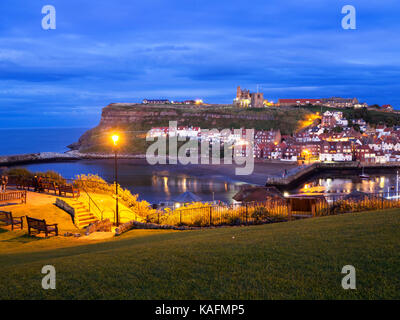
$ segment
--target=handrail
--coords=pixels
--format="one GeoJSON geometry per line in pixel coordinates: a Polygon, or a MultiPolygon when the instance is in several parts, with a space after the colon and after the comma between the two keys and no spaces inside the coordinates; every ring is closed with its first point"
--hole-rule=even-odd
{"type": "MultiPolygon", "coordinates": [[[[84,192],[85,192],[89,199],[89,212],[93,212],[91,211],[91,207],[90,203],[93,202],[93,203],[97,209],[101,212],[101,220],[103,220],[103,214],[104,210],[101,210],[97,204],[92,198],[86,189],[85,190],[84,184],[82,184],[82,188],[84,192]]],[[[96,215],[100,220],[100,218],[96,213],[96,215]]]]}
{"type": "Polygon", "coordinates": [[[124,212],[127,212],[133,215],[132,216],[134,215],[135,219],[134,220],[138,221],[137,219],[137,215],[134,211],[127,209],[123,209],[118,211],[119,213],[119,215],[120,219],[125,218],[129,219],[127,220],[132,220],[132,218],[128,216],[126,216],[120,215],[124,212]]]}
{"type": "MultiPolygon", "coordinates": [[[[114,224],[116,221],[116,211],[113,209],[108,207],[104,207],[102,211],[99,206],[93,199],[85,188],[85,181],[83,180],[78,180],[83,183],[81,183],[83,191],[86,193],[89,199],[89,211],[91,211],[90,203],[92,202],[101,214],[101,220],[103,220],[103,216],[104,212],[109,211],[113,213],[114,219],[114,224]]],[[[120,214],[126,211],[136,216],[136,214],[131,210],[127,209],[123,209],[118,211],[120,218],[125,218],[130,219],[130,217],[122,216],[120,214]]],[[[115,195],[116,194],[112,195],[115,196],[115,195]]]]}

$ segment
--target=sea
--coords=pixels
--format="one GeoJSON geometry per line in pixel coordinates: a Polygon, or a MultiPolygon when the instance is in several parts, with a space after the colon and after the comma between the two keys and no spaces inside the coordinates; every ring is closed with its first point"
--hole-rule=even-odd
{"type": "Polygon", "coordinates": [[[59,152],[61,153],[69,150],[67,146],[74,142],[78,141],[79,137],[89,128],[36,128],[32,129],[0,129],[0,135],[1,139],[0,148],[0,155],[12,155],[45,152],[59,152]]]}

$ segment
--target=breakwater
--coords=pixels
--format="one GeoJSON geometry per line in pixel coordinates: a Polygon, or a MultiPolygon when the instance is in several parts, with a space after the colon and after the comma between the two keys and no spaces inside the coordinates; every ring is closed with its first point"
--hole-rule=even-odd
{"type": "Polygon", "coordinates": [[[44,152],[42,153],[22,154],[18,155],[14,155],[0,156],[0,166],[6,166],[24,164],[40,162],[49,162],[66,161],[77,160],[81,159],[79,155],[63,153],[44,152]]]}
{"type": "MultiPolygon", "coordinates": [[[[47,152],[26,154],[14,155],[0,156],[0,166],[10,166],[27,164],[36,163],[44,163],[72,161],[82,160],[103,159],[114,159],[114,153],[109,154],[91,153],[81,153],[77,151],[68,151],[70,152],[63,153],[47,152]]],[[[120,159],[145,159],[145,155],[141,155],[119,154],[118,157],[120,159]]]]}

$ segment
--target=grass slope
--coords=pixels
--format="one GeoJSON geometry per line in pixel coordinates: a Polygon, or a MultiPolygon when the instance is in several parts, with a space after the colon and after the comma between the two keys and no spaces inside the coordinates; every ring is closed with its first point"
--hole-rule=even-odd
{"type": "Polygon", "coordinates": [[[133,230],[115,239],[106,242],[91,244],[75,242],[60,238],[41,240],[29,240],[20,233],[13,233],[2,230],[0,241],[9,243],[8,250],[0,252],[0,299],[78,299],[264,299],[357,299],[400,298],[400,239],[398,231],[400,224],[400,210],[390,210],[381,212],[356,213],[261,226],[228,228],[183,232],[133,230]],[[55,265],[57,272],[57,290],[41,290],[41,268],[47,264],[55,265]],[[357,290],[345,290],[341,289],[342,267],[348,264],[355,265],[357,272],[357,290]],[[13,251],[13,245],[22,237],[27,248],[13,251]]]}

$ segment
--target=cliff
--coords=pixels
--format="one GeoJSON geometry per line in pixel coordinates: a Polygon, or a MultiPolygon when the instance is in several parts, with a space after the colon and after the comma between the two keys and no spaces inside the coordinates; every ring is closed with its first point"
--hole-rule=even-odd
{"type": "Polygon", "coordinates": [[[73,150],[77,150],[84,153],[91,152],[107,153],[111,150],[109,139],[110,132],[115,130],[123,132],[125,142],[122,152],[133,154],[143,154],[147,148],[145,138],[147,131],[153,127],[168,126],[170,121],[177,121],[179,126],[197,126],[203,129],[244,128],[253,128],[259,130],[280,129],[283,134],[290,134],[296,129],[299,121],[310,112],[299,108],[295,111],[288,109],[252,109],[236,108],[230,105],[208,105],[204,106],[188,105],[150,105],[119,103],[113,103],[103,108],[100,122],[98,126],[88,131],[76,142],[68,146],[73,150]]]}
{"type": "Polygon", "coordinates": [[[107,126],[113,126],[123,124],[139,122],[154,123],[158,123],[162,119],[182,121],[193,120],[197,121],[200,119],[216,123],[215,119],[237,119],[261,121],[275,120],[274,115],[269,112],[265,113],[248,114],[250,113],[244,109],[235,109],[235,113],[230,113],[229,107],[215,105],[206,109],[204,107],[199,109],[199,106],[187,105],[179,107],[175,106],[165,105],[161,107],[156,105],[120,104],[112,104],[103,109],[100,125],[107,126]]]}

